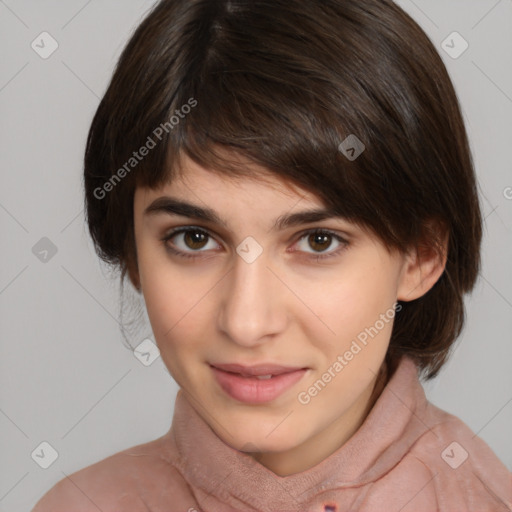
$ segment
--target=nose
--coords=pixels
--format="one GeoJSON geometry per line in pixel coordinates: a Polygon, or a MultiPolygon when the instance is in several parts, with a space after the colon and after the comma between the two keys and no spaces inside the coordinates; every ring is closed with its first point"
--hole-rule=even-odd
{"type": "Polygon", "coordinates": [[[271,269],[264,252],[254,261],[249,263],[236,254],[233,268],[226,277],[219,302],[218,327],[232,341],[242,346],[249,347],[261,345],[285,329],[287,319],[286,296],[286,287],[276,276],[276,271],[271,269]]]}

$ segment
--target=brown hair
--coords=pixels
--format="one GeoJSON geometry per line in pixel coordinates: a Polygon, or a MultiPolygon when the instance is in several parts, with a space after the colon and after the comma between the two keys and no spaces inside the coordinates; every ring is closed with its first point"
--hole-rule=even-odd
{"type": "Polygon", "coordinates": [[[393,365],[403,353],[412,357],[429,379],[437,374],[464,324],[463,294],[472,289],[479,271],[482,223],[472,159],[456,93],[443,62],[425,33],[403,10],[389,0],[161,0],[141,23],[125,48],[90,128],[85,155],[85,185],[86,211],[90,232],[100,257],[122,269],[121,279],[136,260],[133,226],[133,197],[136,186],[156,187],[176,175],[180,156],[185,154],[214,172],[244,175],[248,170],[229,162],[225,154],[240,154],[275,174],[313,192],[338,213],[373,231],[389,247],[404,251],[427,233],[428,221],[434,219],[445,225],[450,237],[445,271],[430,291],[417,300],[401,303],[402,310],[396,316],[387,359],[393,365]],[[352,133],[365,144],[364,153],[352,160],[337,147],[352,133]]]}

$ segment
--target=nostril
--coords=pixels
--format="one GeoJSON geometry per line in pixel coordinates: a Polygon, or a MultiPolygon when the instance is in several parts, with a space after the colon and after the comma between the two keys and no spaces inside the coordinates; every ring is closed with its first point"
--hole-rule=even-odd
{"type": "Polygon", "coordinates": [[[337,506],[335,505],[324,505],[324,512],[337,512],[337,506]]]}

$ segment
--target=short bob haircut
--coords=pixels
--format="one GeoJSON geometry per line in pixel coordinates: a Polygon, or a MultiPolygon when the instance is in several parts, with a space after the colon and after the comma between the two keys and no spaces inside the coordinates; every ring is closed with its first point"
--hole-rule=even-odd
{"type": "Polygon", "coordinates": [[[474,285],[479,272],[482,222],[472,158],[458,100],[447,71],[433,44],[416,22],[390,0],[160,0],[139,25],[121,55],[111,81],[93,119],[86,146],[84,173],[87,223],[98,254],[105,261],[120,268],[122,281],[137,266],[133,227],[133,200],[135,187],[157,187],[177,176],[181,157],[185,154],[212,172],[258,178],[230,155],[241,157],[265,168],[270,174],[310,190],[338,214],[373,232],[390,250],[426,246],[441,250],[431,222],[442,225],[449,237],[446,269],[432,289],[419,299],[401,303],[402,308],[396,316],[386,360],[393,368],[403,353],[413,358],[426,379],[434,377],[447,359],[451,347],[463,328],[465,316],[463,297],[474,285]],[[349,135],[355,135],[366,147],[355,160],[338,148],[349,135]]]}

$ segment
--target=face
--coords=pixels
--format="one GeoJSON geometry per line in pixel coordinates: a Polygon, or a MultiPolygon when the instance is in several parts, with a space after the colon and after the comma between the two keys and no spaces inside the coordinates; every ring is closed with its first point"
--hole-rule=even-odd
{"type": "MultiPolygon", "coordinates": [[[[156,190],[140,188],[135,192],[134,215],[139,280],[158,347],[170,373],[184,391],[193,398],[192,405],[222,440],[236,449],[277,455],[297,451],[314,441],[317,452],[324,446],[327,456],[333,432],[351,434],[362,420],[389,343],[397,297],[403,293],[405,256],[388,252],[375,236],[343,218],[328,216],[324,218],[296,214],[324,209],[324,205],[312,192],[294,187],[271,174],[264,180],[222,177],[184,157],[180,177],[156,190]],[[246,377],[250,372],[273,374],[271,378],[246,377]],[[270,368],[253,368],[257,365],[276,365],[270,368]],[[244,367],[223,367],[230,364],[244,367]]],[[[264,170],[250,163],[260,177],[264,170]]]]}

